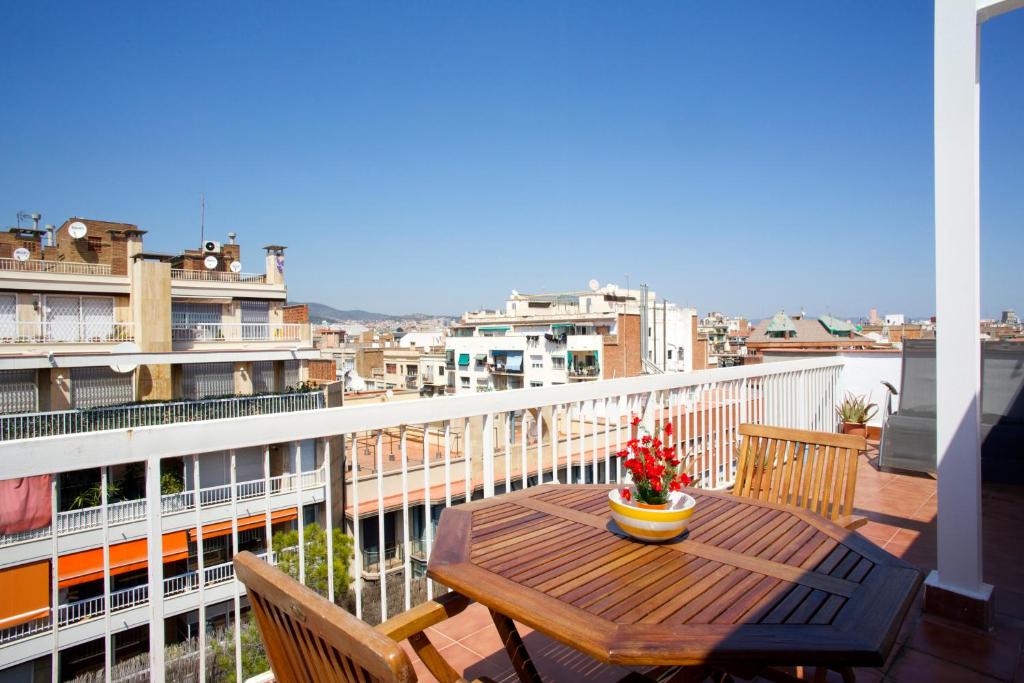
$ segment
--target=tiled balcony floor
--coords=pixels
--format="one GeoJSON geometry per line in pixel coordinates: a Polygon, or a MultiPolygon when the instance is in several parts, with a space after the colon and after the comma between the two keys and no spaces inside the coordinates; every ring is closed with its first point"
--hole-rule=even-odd
{"type": "MultiPolygon", "coordinates": [[[[921,595],[908,615],[888,662],[882,669],[856,669],[858,682],[888,681],[914,683],[1009,681],[1024,683],[1024,550],[1021,544],[1024,534],[1024,489],[986,488],[983,506],[985,580],[996,586],[996,628],[989,634],[921,614],[921,595]]],[[[879,471],[874,466],[874,453],[860,462],[856,500],[857,511],[871,520],[858,532],[926,572],[935,567],[936,542],[935,537],[936,496],[934,479],[879,471]]],[[[485,674],[500,682],[517,680],[488,613],[482,605],[472,605],[467,611],[427,632],[448,661],[469,680],[485,674]]],[[[545,681],[616,681],[628,672],[623,669],[609,669],[582,654],[520,625],[526,646],[545,681]]],[[[410,649],[420,680],[434,681],[410,649]]],[[[829,681],[840,679],[830,674],[829,681]]]]}

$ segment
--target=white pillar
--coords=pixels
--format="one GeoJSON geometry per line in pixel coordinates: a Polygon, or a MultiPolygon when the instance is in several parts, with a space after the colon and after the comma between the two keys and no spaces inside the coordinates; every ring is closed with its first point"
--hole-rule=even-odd
{"type": "Polygon", "coordinates": [[[927,585],[985,601],[992,591],[982,583],[980,442],[979,438],[980,398],[979,169],[978,28],[975,3],[962,0],[935,0],[934,81],[935,195],[937,451],[938,493],[938,569],[929,576],[927,585]]]}
{"type": "Polygon", "coordinates": [[[152,680],[162,680],[165,673],[164,655],[165,641],[163,580],[162,528],[161,507],[160,470],[161,462],[159,457],[149,456],[146,465],[146,494],[149,513],[147,517],[148,579],[148,595],[150,608],[149,637],[150,675],[152,680]]]}

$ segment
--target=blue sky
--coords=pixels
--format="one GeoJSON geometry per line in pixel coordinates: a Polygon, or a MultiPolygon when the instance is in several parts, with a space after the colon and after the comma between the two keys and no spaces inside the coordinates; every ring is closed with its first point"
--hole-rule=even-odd
{"type": "MultiPolygon", "coordinates": [[[[261,268],[260,245],[286,243],[290,298],[386,312],[454,312],[501,303],[508,292],[583,288],[588,280],[645,282],[675,302],[753,316],[800,308],[849,316],[878,311],[930,315],[934,309],[932,150],[932,4],[918,0],[893,3],[504,2],[323,4],[293,8],[285,4],[4,3],[0,8],[0,75],[5,101],[0,113],[0,222],[13,225],[16,210],[41,211],[47,223],[75,215],[133,222],[148,230],[147,248],[173,252],[199,243],[199,193],[206,192],[208,237],[238,231],[246,270],[261,268]]],[[[1024,229],[1024,11],[987,23],[983,36],[983,313],[1024,306],[1021,258],[1024,229]]]]}

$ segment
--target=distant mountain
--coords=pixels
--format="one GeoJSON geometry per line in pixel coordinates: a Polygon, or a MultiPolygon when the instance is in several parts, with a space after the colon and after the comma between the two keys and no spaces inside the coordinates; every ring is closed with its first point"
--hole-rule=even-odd
{"type": "Polygon", "coordinates": [[[308,306],[310,321],[317,321],[325,320],[329,321],[350,320],[372,322],[384,320],[410,320],[417,321],[434,318],[450,318],[456,316],[446,315],[411,314],[401,315],[395,315],[372,312],[360,309],[346,310],[336,309],[328,305],[312,302],[292,302],[297,304],[304,303],[308,306]]]}

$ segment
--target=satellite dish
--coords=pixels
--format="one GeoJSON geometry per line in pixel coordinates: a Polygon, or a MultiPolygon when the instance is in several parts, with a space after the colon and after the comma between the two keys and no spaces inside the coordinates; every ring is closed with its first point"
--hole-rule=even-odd
{"type": "MultiPolygon", "coordinates": [[[[111,354],[135,354],[140,352],[140,347],[134,342],[129,341],[118,344],[111,349],[111,354]]],[[[139,363],[132,361],[115,362],[110,364],[111,369],[119,373],[125,374],[134,371],[139,363]]]]}
{"type": "Polygon", "coordinates": [[[24,262],[28,260],[30,256],[30,252],[27,248],[23,247],[16,248],[13,253],[13,256],[15,260],[24,262]]]}
{"type": "Polygon", "coordinates": [[[204,265],[208,270],[212,270],[216,268],[218,264],[218,260],[215,256],[209,255],[204,260],[204,265]]]}
{"type": "Polygon", "coordinates": [[[517,290],[513,289],[511,293],[512,297],[517,297],[519,294],[517,290]]]}
{"type": "Polygon", "coordinates": [[[242,266],[241,262],[236,260],[237,261],[232,261],[229,267],[231,272],[236,274],[242,272],[242,266]]]}
{"type": "Polygon", "coordinates": [[[595,292],[599,289],[600,285],[600,284],[597,279],[591,279],[589,282],[589,286],[590,290],[595,292]]]}
{"type": "Polygon", "coordinates": [[[73,239],[80,239],[87,234],[87,227],[82,221],[75,221],[69,225],[68,232],[73,239]]]}

